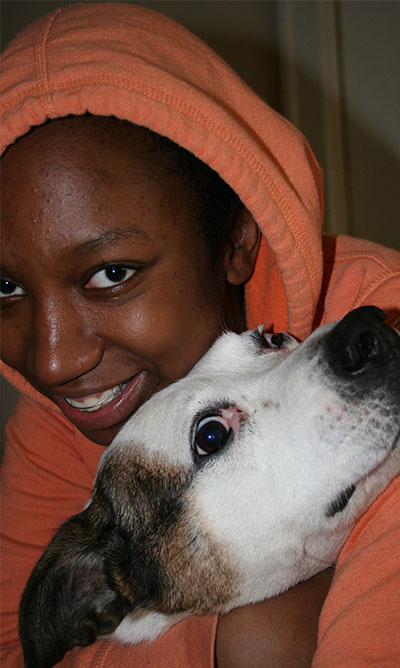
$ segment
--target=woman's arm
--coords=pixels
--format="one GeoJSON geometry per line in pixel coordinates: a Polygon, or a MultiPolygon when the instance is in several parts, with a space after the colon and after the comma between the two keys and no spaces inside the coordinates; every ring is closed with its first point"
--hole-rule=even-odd
{"type": "Polygon", "coordinates": [[[329,569],[300,584],[281,595],[257,604],[234,610],[228,614],[221,616],[217,628],[216,651],[216,661],[218,668],[303,668],[310,667],[317,642],[317,633],[319,616],[333,576],[333,569],[329,569]]]}

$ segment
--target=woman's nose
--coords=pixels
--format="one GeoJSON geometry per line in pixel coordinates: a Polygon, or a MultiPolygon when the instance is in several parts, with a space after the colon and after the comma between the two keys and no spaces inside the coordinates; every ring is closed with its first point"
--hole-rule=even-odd
{"type": "Polygon", "coordinates": [[[61,300],[49,299],[44,303],[35,305],[31,334],[27,354],[27,360],[30,372],[39,383],[49,388],[56,388],[80,377],[95,368],[102,359],[102,346],[99,338],[95,333],[93,323],[73,302],[68,302],[65,298],[61,300]]]}

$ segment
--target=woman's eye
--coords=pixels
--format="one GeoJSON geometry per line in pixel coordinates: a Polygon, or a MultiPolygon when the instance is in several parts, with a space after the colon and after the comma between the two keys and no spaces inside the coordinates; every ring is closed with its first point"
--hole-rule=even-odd
{"type": "Polygon", "coordinates": [[[226,442],[230,433],[230,431],[216,415],[211,417],[207,417],[200,421],[196,429],[194,439],[194,444],[197,455],[202,456],[210,455],[222,447],[226,442]]]}
{"type": "Polygon", "coordinates": [[[24,289],[17,284],[13,282],[8,279],[1,279],[0,284],[0,298],[5,299],[3,298],[19,296],[25,294],[24,289]]]}
{"type": "Polygon", "coordinates": [[[94,273],[88,282],[85,286],[87,288],[97,288],[97,289],[114,287],[126,281],[133,276],[136,270],[122,265],[110,265],[107,266],[94,273]]]}

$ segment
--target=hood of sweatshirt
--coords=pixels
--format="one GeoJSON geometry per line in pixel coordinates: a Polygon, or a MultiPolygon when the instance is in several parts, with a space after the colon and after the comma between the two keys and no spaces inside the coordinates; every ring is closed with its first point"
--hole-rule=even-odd
{"type": "MultiPolygon", "coordinates": [[[[268,329],[288,332],[301,339],[310,333],[320,292],[322,276],[321,228],[323,212],[321,171],[304,136],[255,94],[215,52],[185,28],[171,19],[150,9],[125,3],[83,3],[63,7],[45,15],[27,27],[10,43],[2,56],[1,152],[32,128],[49,119],[79,114],[111,115],[145,126],[186,148],[211,167],[235,190],[260,227],[263,237],[254,272],[246,287],[246,314],[249,328],[264,323],[268,329]]],[[[23,391],[38,398],[38,394],[17,374],[3,364],[2,369],[7,378],[23,391]]]]}

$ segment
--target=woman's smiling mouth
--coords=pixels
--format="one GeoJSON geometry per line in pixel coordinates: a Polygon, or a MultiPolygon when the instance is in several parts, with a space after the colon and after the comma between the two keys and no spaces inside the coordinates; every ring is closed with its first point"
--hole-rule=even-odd
{"type": "Polygon", "coordinates": [[[101,430],[116,426],[125,420],[143,404],[156,390],[159,383],[159,378],[144,371],[142,371],[129,380],[98,392],[75,398],[63,397],[54,397],[56,402],[66,416],[79,430],[84,432],[101,430]]]}
{"type": "Polygon", "coordinates": [[[82,398],[72,399],[66,397],[65,400],[69,405],[81,411],[92,412],[98,411],[99,409],[108,404],[121,394],[130,381],[127,381],[104,391],[95,393],[82,398]]]}

